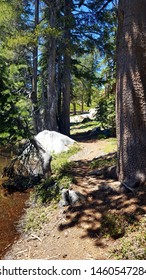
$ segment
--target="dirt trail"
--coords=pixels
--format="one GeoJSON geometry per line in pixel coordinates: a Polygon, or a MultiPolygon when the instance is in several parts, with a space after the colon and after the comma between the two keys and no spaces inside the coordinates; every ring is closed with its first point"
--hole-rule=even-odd
{"type": "Polygon", "coordinates": [[[126,194],[121,192],[119,183],[112,180],[107,180],[90,175],[89,161],[96,157],[104,154],[104,142],[95,140],[94,142],[81,142],[80,144],[83,149],[71,158],[71,159],[75,161],[72,171],[74,178],[74,183],[71,187],[76,191],[78,191],[83,194],[84,198],[78,205],[71,207],[58,208],[54,210],[50,210],[48,223],[44,224],[43,228],[39,233],[28,236],[29,235],[21,235],[20,239],[13,245],[10,251],[6,254],[5,259],[54,259],[59,260],[63,259],[72,260],[103,259],[110,259],[110,252],[118,243],[118,235],[114,239],[109,229],[106,236],[105,233],[105,220],[104,218],[107,213],[115,213],[119,215],[130,215],[135,213],[140,207],[144,212],[146,209],[146,204],[144,200],[142,200],[143,194],[140,192],[138,197],[134,197],[132,193],[126,194]],[[139,206],[139,201],[141,202],[139,206]]]}

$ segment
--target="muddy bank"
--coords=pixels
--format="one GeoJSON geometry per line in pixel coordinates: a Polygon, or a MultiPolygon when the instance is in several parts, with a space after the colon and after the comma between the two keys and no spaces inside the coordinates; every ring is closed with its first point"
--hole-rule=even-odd
{"type": "Polygon", "coordinates": [[[17,224],[24,211],[26,202],[29,197],[29,191],[23,191],[21,192],[17,190],[11,190],[11,188],[7,189],[7,190],[2,187],[2,184],[5,182],[6,178],[1,178],[3,168],[10,162],[10,159],[13,154],[9,151],[5,151],[1,149],[0,150],[0,259],[4,259],[3,258],[5,254],[14,242],[19,237],[19,233],[17,229],[17,224]]]}
{"type": "Polygon", "coordinates": [[[19,235],[19,233],[17,229],[17,224],[20,218],[24,212],[26,202],[29,197],[29,191],[21,192],[15,191],[17,192],[10,193],[1,186],[2,180],[0,180],[0,231],[0,259],[4,259],[3,258],[5,254],[14,242],[14,241],[18,239],[19,235]]]}

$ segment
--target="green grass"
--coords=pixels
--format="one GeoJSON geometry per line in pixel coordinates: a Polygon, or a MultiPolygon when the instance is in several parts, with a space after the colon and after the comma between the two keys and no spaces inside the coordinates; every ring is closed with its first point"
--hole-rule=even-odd
{"type": "Polygon", "coordinates": [[[146,217],[143,217],[139,222],[132,224],[134,225],[129,226],[126,232],[126,235],[122,237],[117,246],[110,252],[113,257],[119,260],[121,259],[126,260],[145,260],[146,258],[146,217]]]}
{"type": "MultiPolygon", "coordinates": [[[[48,207],[56,208],[60,199],[61,188],[68,188],[73,182],[74,178],[72,174],[72,168],[75,162],[71,162],[69,159],[72,155],[76,154],[80,149],[79,145],[76,142],[69,150],[68,152],[64,152],[58,155],[53,155],[53,159],[51,164],[53,175],[45,181],[44,179],[37,185],[36,185],[31,194],[30,200],[30,204],[34,206],[27,209],[26,217],[24,225],[24,232],[33,232],[41,229],[44,223],[48,220],[48,216],[47,212],[48,207]]],[[[74,132],[76,128],[78,132],[82,129],[83,130],[89,130],[89,128],[93,128],[98,125],[96,121],[91,121],[91,122],[74,126],[74,132]]],[[[116,140],[112,138],[110,139],[102,140],[105,141],[105,151],[113,151],[116,145],[116,140]]],[[[97,165],[101,166],[106,164],[105,158],[102,162],[102,160],[95,162],[97,168],[97,165]]],[[[109,164],[111,164],[111,160],[107,160],[109,164]]]]}
{"type": "Polygon", "coordinates": [[[90,167],[91,169],[98,168],[102,168],[104,167],[116,165],[117,163],[116,150],[117,152],[117,139],[115,138],[110,138],[108,139],[102,140],[102,143],[105,144],[101,146],[103,146],[103,153],[107,155],[103,156],[102,156],[96,159],[92,160],[91,164],[90,162],[90,167]],[[111,152],[111,156],[110,154],[111,152]],[[113,152],[113,156],[112,154],[113,152]]]}
{"type": "Polygon", "coordinates": [[[69,150],[66,152],[60,153],[62,154],[55,155],[53,156],[52,165],[51,163],[53,174],[54,172],[56,176],[58,175],[62,175],[62,173],[65,174],[68,170],[70,167],[72,163],[69,160],[70,157],[78,152],[80,148],[78,144],[76,142],[75,144],[71,146],[69,150]]]}
{"type": "Polygon", "coordinates": [[[109,153],[117,151],[117,139],[115,138],[110,138],[105,141],[105,146],[103,150],[105,153],[109,153]]]}
{"type": "Polygon", "coordinates": [[[108,238],[117,239],[116,246],[114,244],[113,248],[108,251],[108,253],[110,257],[110,259],[125,260],[145,260],[146,258],[146,218],[145,216],[138,220],[136,216],[132,214],[126,215],[120,215],[117,213],[109,213],[111,212],[104,214],[102,218],[100,232],[99,232],[104,239],[108,238]]]}
{"type": "Polygon", "coordinates": [[[100,168],[98,169],[109,166],[113,166],[116,165],[117,161],[116,157],[108,158],[102,158],[101,156],[101,158],[93,160],[92,161],[90,164],[90,167],[91,169],[98,168],[96,169],[100,168]]]}
{"type": "Polygon", "coordinates": [[[113,238],[114,239],[116,239],[123,236],[125,233],[126,222],[127,222],[123,216],[113,213],[107,213],[107,214],[103,216],[101,228],[101,232],[104,237],[108,237],[109,236],[113,238]]]}
{"type": "Polygon", "coordinates": [[[54,201],[58,202],[59,198],[60,190],[61,187],[67,188],[69,187],[73,180],[71,169],[74,163],[69,161],[69,158],[79,150],[79,146],[75,143],[69,150],[69,151],[56,155],[53,156],[53,159],[51,164],[53,175],[49,178],[46,180],[43,179],[40,183],[40,184],[36,186],[33,195],[38,198],[36,199],[41,203],[49,203],[53,201],[54,201]]]}
{"type": "Polygon", "coordinates": [[[85,123],[81,123],[75,124],[71,126],[70,131],[71,135],[78,133],[81,133],[86,132],[95,128],[95,127],[99,127],[99,122],[94,120],[92,121],[90,121],[85,123]]]}
{"type": "Polygon", "coordinates": [[[31,192],[30,199],[30,205],[33,205],[33,208],[31,207],[27,209],[23,230],[27,233],[30,232],[36,232],[40,230],[43,226],[44,223],[48,221],[50,209],[52,209],[56,208],[60,199],[60,189],[63,188],[68,188],[73,181],[73,177],[71,173],[71,168],[73,164],[73,163],[69,161],[69,157],[74,154],[79,150],[79,146],[75,143],[69,150],[68,152],[65,152],[58,155],[54,155],[53,158],[52,163],[52,167],[53,175],[49,178],[46,180],[42,179],[40,183],[34,187],[33,191],[31,192]]]}
{"type": "MultiPolygon", "coordinates": [[[[78,113],[82,114],[82,110],[81,112],[82,108],[81,104],[76,103],[76,109],[77,113],[78,113]]],[[[92,106],[88,107],[85,103],[84,105],[84,111],[88,111],[87,112],[92,108],[92,106]]],[[[73,112],[74,110],[72,102],[70,105],[70,111],[73,112]]]]}
{"type": "Polygon", "coordinates": [[[40,231],[38,230],[41,230],[43,226],[43,224],[49,221],[50,210],[50,206],[41,206],[37,205],[33,208],[29,208],[27,209],[24,221],[23,227],[23,231],[26,233],[36,233],[40,231]]]}

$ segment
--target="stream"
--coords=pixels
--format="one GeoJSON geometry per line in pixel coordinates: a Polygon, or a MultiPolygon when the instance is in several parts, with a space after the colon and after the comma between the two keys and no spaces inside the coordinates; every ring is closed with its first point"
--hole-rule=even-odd
{"type": "Polygon", "coordinates": [[[2,171],[3,167],[7,165],[10,160],[10,156],[5,156],[7,155],[0,154],[0,259],[3,259],[5,254],[16,240],[17,240],[20,234],[17,229],[17,225],[19,220],[23,214],[25,208],[25,204],[29,196],[29,191],[25,191],[19,192],[21,191],[16,190],[12,192],[7,190],[2,187],[2,183],[7,179],[5,178],[1,178],[2,171]]]}

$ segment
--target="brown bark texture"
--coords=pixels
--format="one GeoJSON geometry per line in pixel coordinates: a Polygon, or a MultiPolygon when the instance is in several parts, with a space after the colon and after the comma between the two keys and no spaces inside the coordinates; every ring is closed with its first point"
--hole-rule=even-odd
{"type": "Polygon", "coordinates": [[[70,32],[72,17],[72,1],[66,0],[64,2],[64,51],[63,68],[64,66],[63,73],[63,96],[62,105],[61,124],[61,132],[64,134],[69,136],[70,134],[70,106],[71,86],[71,36],[70,32]]]}
{"type": "MultiPolygon", "coordinates": [[[[48,65],[48,75],[47,94],[47,117],[46,128],[50,130],[58,131],[57,117],[58,111],[58,99],[55,82],[56,83],[55,77],[56,79],[56,73],[55,69],[56,65],[56,39],[54,35],[50,35],[49,38],[49,46],[48,65]]],[[[53,1],[51,1],[50,6],[51,6],[49,10],[50,14],[50,18],[49,21],[51,29],[56,27],[56,14],[57,12],[55,4],[56,3],[55,1],[53,5],[53,1]]]]}
{"type": "Polygon", "coordinates": [[[118,150],[118,161],[117,172],[119,180],[131,187],[133,187],[146,181],[146,0],[120,0],[119,5],[118,18],[119,22],[118,26],[117,43],[117,102],[116,106],[117,114],[117,128],[118,150]]]}
{"type": "MultiPolygon", "coordinates": [[[[42,126],[41,125],[40,111],[39,107],[38,94],[38,88],[37,84],[38,80],[37,76],[38,72],[38,46],[36,45],[33,50],[33,66],[32,83],[32,92],[31,96],[32,108],[32,112],[34,128],[34,133],[36,134],[41,131],[42,126]]],[[[39,0],[35,0],[35,24],[34,28],[36,28],[39,23],[39,0]]]]}

